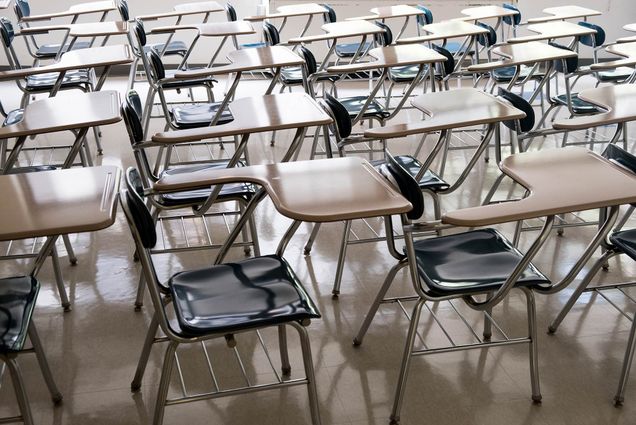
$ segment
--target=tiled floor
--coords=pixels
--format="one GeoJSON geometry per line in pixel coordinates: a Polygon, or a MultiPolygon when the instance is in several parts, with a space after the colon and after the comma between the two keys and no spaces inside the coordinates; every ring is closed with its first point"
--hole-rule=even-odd
{"type": "MultiPolygon", "coordinates": [[[[531,403],[526,345],[427,356],[413,360],[402,415],[402,424],[577,424],[633,424],[636,417],[636,379],[631,379],[623,408],[611,405],[619,375],[630,322],[601,297],[583,296],[555,335],[546,335],[546,328],[572,291],[568,290],[549,296],[537,295],[543,404],[531,403]]],[[[132,309],[140,268],[132,259],[133,245],[121,211],[114,226],[97,233],[70,236],[80,262],[72,267],[62,255],[63,272],[74,310],[63,313],[54,287],[49,263],[39,277],[43,283],[35,316],[54,375],[65,398],[61,407],[52,406],[33,355],[22,356],[21,363],[37,424],[150,424],[160,370],[162,347],[154,348],[141,392],[131,394],[130,385],[152,309],[149,297],[141,313],[132,309]]],[[[303,255],[303,246],[312,227],[303,224],[285,254],[324,314],[309,327],[313,351],[323,424],[387,424],[408,322],[395,303],[382,307],[360,348],[350,343],[383,277],[393,263],[382,243],[351,246],[348,253],[340,299],[333,300],[331,292],[342,224],[324,225],[310,256],[303,255]]],[[[299,387],[166,408],[165,424],[309,424],[309,413],[305,388],[299,387]]],[[[554,280],[564,276],[594,231],[593,226],[567,229],[562,237],[553,234],[535,263],[554,280]]],[[[445,211],[478,204],[497,174],[495,161],[480,161],[463,188],[442,200],[445,211]]],[[[444,322],[457,343],[470,341],[468,330],[449,304],[432,305],[422,316],[421,333],[431,347],[446,343],[432,315],[444,322]]],[[[238,350],[251,383],[267,382],[274,377],[255,335],[238,335],[238,350]]],[[[191,394],[212,388],[200,346],[180,348],[179,355],[184,379],[191,394]]],[[[95,162],[131,167],[133,159],[123,123],[102,128],[105,153],[95,162]]],[[[272,253],[288,224],[267,201],[256,210],[262,253],[272,253]]],[[[219,341],[207,344],[220,386],[243,385],[234,353],[219,341]]],[[[513,336],[525,332],[525,305],[521,295],[515,293],[495,309],[494,316],[513,336]]],[[[292,136],[279,133],[275,147],[269,146],[269,135],[255,135],[249,144],[252,163],[265,163],[281,157],[292,136]]],[[[213,256],[208,252],[156,256],[163,277],[186,268],[209,264],[213,256]]],[[[634,280],[636,267],[627,257],[612,260],[609,272],[601,272],[601,282],[634,280]]],[[[0,392],[0,415],[17,411],[10,380],[5,375],[0,392]]],[[[452,151],[446,176],[456,176],[469,155],[468,151],[452,151]]],[[[0,88],[4,108],[16,107],[17,88],[5,83],[0,88]]],[[[290,337],[293,377],[302,373],[297,339],[290,337]]],[[[274,362],[278,364],[275,332],[266,331],[262,334],[274,362]]],[[[27,269],[23,262],[1,262],[2,277],[27,269]]],[[[399,273],[392,294],[410,293],[406,273],[399,273]]],[[[395,152],[414,150],[417,140],[391,142],[390,149],[395,152]]],[[[453,304],[480,330],[480,317],[457,301],[453,304]]],[[[252,82],[240,87],[239,95],[255,94],[261,83],[252,82]]],[[[609,297],[633,313],[636,307],[623,297],[612,293],[609,297]]],[[[70,138],[67,134],[38,138],[43,145],[70,138]]],[[[125,80],[113,78],[105,88],[124,91],[125,80]]],[[[417,119],[420,115],[410,110],[397,119],[417,119]]],[[[358,222],[353,229],[363,237],[366,227],[358,222]]],[[[348,90],[365,91],[366,84],[351,85],[348,90]]],[[[527,247],[532,235],[523,235],[520,247],[527,247]]],[[[153,120],[154,131],[162,129],[162,119],[153,120]]],[[[172,394],[181,391],[175,374],[172,394]]],[[[552,139],[543,142],[544,149],[556,145],[552,139]]],[[[511,185],[504,185],[499,195],[506,196],[511,185]]],[[[241,258],[242,250],[233,250],[231,258],[241,258]]],[[[510,236],[513,226],[507,225],[500,228],[510,236]]],[[[308,142],[300,155],[307,158],[308,142]]],[[[532,149],[543,146],[537,140],[532,149]]]]}

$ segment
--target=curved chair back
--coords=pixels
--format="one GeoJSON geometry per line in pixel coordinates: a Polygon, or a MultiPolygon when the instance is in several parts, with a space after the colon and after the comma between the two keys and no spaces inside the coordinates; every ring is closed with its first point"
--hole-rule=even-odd
{"type": "Polygon", "coordinates": [[[479,35],[477,39],[478,43],[482,46],[489,48],[497,43],[497,35],[495,29],[489,25],[484,23],[478,22],[477,25],[489,31],[488,33],[479,35]]]}
{"type": "Polygon", "coordinates": [[[374,35],[374,39],[376,44],[380,46],[390,46],[393,42],[393,35],[391,30],[389,26],[379,21],[375,21],[375,25],[383,29],[383,32],[374,35]]]}
{"type": "Polygon", "coordinates": [[[441,46],[435,44],[431,45],[434,50],[444,56],[447,59],[441,63],[442,70],[444,75],[448,75],[452,74],[455,68],[455,60],[452,54],[448,50],[441,46]]]}
{"type": "Polygon", "coordinates": [[[508,101],[513,106],[527,114],[525,118],[518,120],[513,120],[503,121],[503,124],[507,127],[517,132],[526,133],[533,129],[535,124],[535,113],[533,107],[522,97],[505,89],[500,87],[498,92],[498,96],[508,101]]]}
{"type": "Polygon", "coordinates": [[[137,190],[141,181],[139,174],[135,168],[130,167],[126,170],[125,177],[125,181],[126,189],[120,199],[124,207],[124,211],[130,223],[134,225],[134,236],[138,236],[139,241],[144,248],[149,249],[153,248],[156,244],[157,240],[155,225],[151,215],[142,198],[137,190]]]}
{"type": "Polygon", "coordinates": [[[165,78],[165,68],[162,61],[160,55],[154,50],[152,49],[145,53],[148,63],[149,71],[150,75],[149,76],[155,83],[165,78]]]}
{"type": "Polygon", "coordinates": [[[344,139],[350,136],[352,129],[351,119],[348,111],[336,98],[325,92],[322,104],[325,105],[334,121],[334,132],[339,139],[344,139]]]}
{"type": "Polygon", "coordinates": [[[10,20],[5,17],[0,17],[0,35],[4,44],[7,48],[11,47],[13,41],[15,37],[15,32],[14,27],[10,20]]]}
{"type": "Polygon", "coordinates": [[[577,24],[583,27],[592,29],[597,32],[594,34],[582,36],[579,40],[579,42],[585,45],[593,48],[602,46],[605,42],[606,38],[606,34],[603,28],[598,25],[593,24],[585,21],[581,21],[577,24]]]}
{"type": "Polygon", "coordinates": [[[129,90],[121,107],[121,112],[126,128],[128,132],[131,144],[133,147],[139,143],[143,142],[144,136],[143,137],[142,116],[143,112],[142,109],[141,100],[138,94],[135,90],[129,90]]]}
{"type": "Polygon", "coordinates": [[[521,14],[519,8],[511,4],[505,3],[504,5],[503,3],[503,8],[515,11],[518,13],[516,15],[508,16],[503,17],[503,22],[508,25],[514,26],[518,26],[521,22],[521,14]]]}
{"type": "Polygon", "coordinates": [[[272,46],[278,45],[280,42],[280,35],[278,29],[272,24],[268,22],[263,22],[263,29],[264,37],[267,43],[267,45],[272,46]]]}
{"type": "Polygon", "coordinates": [[[225,7],[226,17],[229,22],[234,22],[238,20],[236,10],[232,4],[228,3],[226,3],[225,7]]]}
{"type": "MultiPolygon", "coordinates": [[[[574,72],[578,69],[578,55],[570,58],[566,58],[565,60],[560,59],[554,61],[555,71],[566,74],[570,74],[574,72]]],[[[553,42],[549,42],[550,45],[554,47],[570,51],[573,51],[567,47],[557,43],[553,42]]]]}
{"type": "Polygon", "coordinates": [[[305,46],[301,46],[299,50],[301,55],[305,61],[306,68],[307,72],[307,76],[310,76],[316,72],[318,68],[317,63],[315,57],[311,51],[307,48],[305,46]]]}
{"type": "Polygon", "coordinates": [[[19,21],[26,17],[30,16],[30,8],[29,4],[27,0],[14,0],[14,12],[19,21]]]}
{"type": "Polygon", "coordinates": [[[332,23],[336,22],[337,18],[336,11],[330,5],[326,4],[320,4],[327,10],[323,15],[323,22],[326,23],[332,23]]]}
{"type": "Polygon", "coordinates": [[[423,14],[419,15],[417,15],[416,20],[416,21],[419,26],[431,24],[433,23],[433,14],[431,10],[423,5],[418,4],[415,7],[423,12],[423,14]]]}
{"type": "Polygon", "coordinates": [[[118,0],[117,3],[117,8],[119,13],[122,20],[123,21],[128,22],[130,19],[130,12],[127,0],[118,0]]]}
{"type": "Polygon", "coordinates": [[[131,24],[131,29],[135,43],[131,43],[132,50],[137,57],[141,58],[145,64],[146,59],[143,53],[147,42],[147,38],[143,22],[139,19],[135,19],[131,24]]]}
{"type": "Polygon", "coordinates": [[[398,163],[396,159],[387,151],[385,154],[385,167],[381,168],[387,178],[395,184],[401,193],[413,206],[412,210],[407,213],[407,217],[412,220],[417,220],[424,214],[424,204],[422,191],[414,177],[398,163]],[[386,171],[390,174],[386,176],[386,171]]]}

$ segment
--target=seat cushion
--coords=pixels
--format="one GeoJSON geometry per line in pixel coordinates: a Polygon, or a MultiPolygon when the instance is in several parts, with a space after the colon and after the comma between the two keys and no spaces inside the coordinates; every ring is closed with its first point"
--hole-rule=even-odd
{"type": "MultiPolygon", "coordinates": [[[[420,188],[424,190],[429,190],[435,192],[449,188],[449,184],[431,170],[427,170],[418,183],[420,188]]],[[[397,162],[414,177],[416,177],[423,164],[411,155],[399,155],[394,157],[397,162]]],[[[371,162],[372,165],[377,168],[383,164],[385,164],[385,160],[376,160],[371,162]]]]}
{"type": "MultiPolygon", "coordinates": [[[[166,56],[175,55],[184,56],[187,52],[188,48],[186,44],[182,41],[173,41],[168,44],[168,47],[163,55],[166,56]]],[[[144,46],[144,51],[147,52],[150,50],[154,50],[157,53],[161,55],[166,43],[157,43],[155,44],[151,44],[144,46]]]]}
{"type": "MultiPolygon", "coordinates": [[[[344,58],[348,58],[353,57],[358,50],[360,43],[345,43],[336,45],[335,52],[338,57],[344,58]]],[[[371,48],[371,42],[366,42],[363,47],[362,52],[364,52],[371,48]]]]}
{"type": "MultiPolygon", "coordinates": [[[[367,100],[367,96],[354,96],[356,97],[338,98],[338,100],[347,110],[352,120],[359,113],[367,100]]],[[[368,106],[363,116],[366,118],[371,118],[373,117],[383,119],[388,118],[390,114],[386,109],[377,102],[374,99],[368,106]]]]}
{"type": "MultiPolygon", "coordinates": [[[[494,229],[483,229],[463,233],[422,240],[415,242],[415,252],[418,269],[423,282],[427,285],[431,292],[438,296],[481,293],[496,290],[501,286],[512,272],[523,256],[506,238],[494,229]]],[[[516,285],[529,287],[551,283],[549,279],[530,264],[527,269],[523,272],[516,285]]]]}
{"type": "MultiPolygon", "coordinates": [[[[171,112],[173,122],[176,127],[180,129],[195,128],[209,126],[221,103],[209,103],[193,104],[174,107],[171,112]]],[[[226,108],[223,112],[217,124],[224,124],[233,121],[233,117],[230,111],[226,108]]]]}
{"type": "MultiPolygon", "coordinates": [[[[583,100],[578,97],[578,93],[572,93],[571,95],[572,109],[575,114],[589,114],[600,113],[604,111],[592,103],[587,102],[583,100]]],[[[567,95],[563,94],[552,98],[552,101],[560,104],[566,106],[568,105],[567,99],[567,95]]]]}
{"type": "Polygon", "coordinates": [[[631,258],[636,260],[636,229],[627,230],[614,233],[610,238],[610,242],[631,258]]]}
{"type": "MultiPolygon", "coordinates": [[[[35,56],[42,59],[47,58],[55,58],[60,50],[60,44],[46,44],[48,45],[43,45],[36,51],[35,56]]],[[[90,47],[90,42],[75,42],[71,50],[76,50],[85,49],[90,47]]],[[[69,47],[68,43],[63,46],[62,53],[67,52],[69,47]]]]}
{"type": "Polygon", "coordinates": [[[597,74],[597,78],[602,82],[612,82],[621,81],[625,80],[631,76],[634,71],[632,68],[626,67],[620,67],[613,70],[603,71],[599,71],[597,74]]]}
{"type": "MultiPolygon", "coordinates": [[[[58,73],[48,73],[44,74],[40,74],[28,76],[26,79],[26,90],[31,91],[47,91],[52,89],[59,75],[58,73]]],[[[82,69],[84,70],[69,71],[65,74],[61,88],[77,87],[92,84],[92,79],[88,70],[82,69]]]]}
{"type": "Polygon", "coordinates": [[[39,289],[39,283],[34,277],[27,276],[0,279],[0,353],[8,353],[20,351],[23,347],[39,289]]]}
{"type": "Polygon", "coordinates": [[[171,277],[169,283],[178,322],[182,330],[193,335],[212,333],[231,333],[235,331],[274,325],[320,317],[319,311],[305,291],[292,269],[283,258],[273,255],[247,259],[234,263],[229,263],[192,271],[178,273],[171,277]]]}
{"type": "MultiPolygon", "coordinates": [[[[503,68],[495,69],[492,74],[495,81],[502,83],[510,82],[514,76],[516,72],[516,67],[505,67],[503,68]]],[[[530,73],[532,67],[522,66],[520,72],[519,79],[526,78],[530,73]]],[[[532,78],[537,79],[543,78],[544,74],[536,71],[532,78]]]]}
{"type": "MultiPolygon", "coordinates": [[[[159,195],[159,202],[163,205],[172,207],[181,205],[185,206],[200,205],[208,198],[213,188],[209,188],[166,194],[159,195]]],[[[246,183],[238,183],[234,184],[225,184],[219,195],[218,200],[222,202],[228,200],[233,200],[240,198],[248,201],[255,192],[254,186],[246,183]]],[[[164,171],[161,176],[194,173],[206,170],[227,168],[229,161],[220,161],[208,164],[175,168],[164,171]]],[[[236,166],[244,166],[244,163],[240,162],[236,166]]]]}

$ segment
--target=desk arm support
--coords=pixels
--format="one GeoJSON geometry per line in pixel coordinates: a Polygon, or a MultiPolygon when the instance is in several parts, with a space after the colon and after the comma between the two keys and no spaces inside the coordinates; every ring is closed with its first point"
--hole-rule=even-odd
{"type": "Polygon", "coordinates": [[[504,299],[527,267],[548,238],[554,222],[554,216],[548,216],[540,233],[526,253],[510,275],[503,284],[492,296],[488,296],[485,301],[478,301],[472,296],[466,296],[462,299],[472,308],[481,311],[488,311],[504,299]]]}

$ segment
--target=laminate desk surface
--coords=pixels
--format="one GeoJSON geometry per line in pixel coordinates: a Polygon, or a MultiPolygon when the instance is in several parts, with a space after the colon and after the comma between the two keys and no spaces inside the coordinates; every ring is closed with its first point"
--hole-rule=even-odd
{"type": "Polygon", "coordinates": [[[129,45],[115,45],[113,46],[98,47],[71,51],[63,54],[58,62],[43,66],[5,71],[0,72],[0,80],[17,79],[26,77],[31,75],[58,72],[62,72],[75,69],[103,67],[131,63],[134,58],[129,45]]]}
{"type": "Polygon", "coordinates": [[[462,88],[455,90],[429,93],[418,96],[411,102],[413,106],[432,118],[429,119],[368,129],[364,133],[365,137],[383,139],[406,137],[410,135],[485,124],[490,124],[507,120],[521,119],[527,116],[523,112],[507,103],[502,101],[491,95],[475,88],[462,88]]]}
{"type": "Polygon", "coordinates": [[[344,38],[365,36],[382,33],[385,30],[370,22],[364,20],[350,21],[344,21],[325,24],[321,27],[325,32],[325,34],[306,36],[293,38],[287,41],[290,44],[312,43],[310,42],[329,40],[344,38]]]}
{"type": "Polygon", "coordinates": [[[164,176],[153,185],[156,192],[168,192],[210,187],[218,184],[242,182],[250,182],[264,187],[275,207],[281,214],[292,219],[313,222],[330,222],[405,213],[411,210],[412,205],[398,192],[366,161],[360,158],[342,158],[302,161],[243,167],[219,170],[209,170],[178,175],[164,176]]]}
{"type": "Polygon", "coordinates": [[[434,50],[418,44],[412,45],[395,45],[371,49],[368,54],[376,60],[365,62],[359,62],[351,64],[331,66],[325,70],[330,73],[345,73],[373,69],[389,68],[391,67],[444,62],[446,58],[434,50]]]}
{"type": "Polygon", "coordinates": [[[60,17],[65,17],[85,14],[98,13],[103,13],[118,9],[117,8],[115,2],[110,0],[105,1],[99,1],[76,4],[71,6],[65,11],[46,14],[34,15],[27,16],[22,18],[20,22],[27,22],[49,20],[60,17]]]}
{"type": "Polygon", "coordinates": [[[531,65],[536,63],[568,58],[577,56],[577,53],[567,49],[563,49],[539,42],[526,42],[528,43],[507,44],[494,48],[491,53],[504,57],[502,60],[468,66],[467,70],[471,72],[483,72],[506,67],[524,65],[531,65]]]}
{"type": "Polygon", "coordinates": [[[537,33],[537,35],[532,35],[510,38],[506,41],[509,43],[524,43],[532,41],[539,41],[556,39],[570,37],[580,37],[588,35],[595,34],[596,30],[573,23],[562,21],[550,22],[531,25],[527,26],[527,29],[532,32],[537,33]]]}
{"type": "Polygon", "coordinates": [[[30,173],[0,175],[0,193],[7,202],[0,203],[0,240],[12,240],[100,230],[113,224],[115,220],[118,188],[121,177],[120,168],[113,166],[96,166],[98,167],[76,168],[30,173]]]}
{"type": "Polygon", "coordinates": [[[446,21],[425,25],[421,27],[428,34],[422,36],[398,39],[395,43],[399,44],[405,44],[418,43],[453,38],[475,36],[488,33],[488,30],[480,26],[459,20],[453,20],[451,21],[446,21]]]}
{"type": "Polygon", "coordinates": [[[624,26],[623,27],[624,30],[632,32],[636,32],[636,23],[631,23],[633,24],[628,24],[624,26]]]}
{"type": "Polygon", "coordinates": [[[0,1],[0,9],[6,9],[10,7],[12,0],[4,0],[0,1]]]}
{"type": "Polygon", "coordinates": [[[143,21],[157,20],[159,19],[199,14],[205,14],[217,12],[223,12],[226,10],[222,5],[215,1],[206,1],[202,2],[186,3],[175,5],[172,12],[170,11],[152,14],[138,16],[137,18],[143,21]]]}
{"type": "Polygon", "coordinates": [[[308,95],[304,93],[287,93],[240,98],[235,100],[229,104],[229,109],[234,117],[233,121],[226,124],[200,128],[173,131],[157,133],[151,138],[154,143],[179,143],[197,141],[204,139],[289,129],[326,125],[333,122],[330,116],[308,95]]]}
{"type": "Polygon", "coordinates": [[[67,30],[70,37],[92,37],[127,34],[129,27],[127,22],[117,21],[108,21],[104,22],[87,23],[71,24],[72,23],[63,24],[42,26],[38,26],[23,28],[19,34],[26,35],[42,34],[57,30],[67,30]]]}
{"type": "Polygon", "coordinates": [[[610,53],[620,56],[628,58],[636,58],[636,42],[626,42],[624,43],[616,44],[607,46],[605,50],[610,53]]]}
{"type": "Polygon", "coordinates": [[[483,226],[599,208],[636,202],[636,176],[628,171],[597,154],[584,148],[573,147],[554,149],[546,149],[536,152],[528,152],[509,156],[501,162],[500,167],[503,173],[509,176],[529,190],[529,196],[521,200],[464,209],[446,213],[442,218],[442,222],[460,226],[483,226]]]}
{"type": "Polygon", "coordinates": [[[564,119],[555,121],[552,126],[556,129],[573,130],[586,129],[592,127],[621,123],[636,120],[636,87],[632,84],[625,84],[623,85],[614,85],[584,90],[578,93],[578,97],[583,100],[598,106],[606,110],[606,112],[593,115],[578,116],[570,119],[564,119]]]}
{"type": "Polygon", "coordinates": [[[299,16],[321,15],[326,13],[329,11],[323,6],[316,3],[307,3],[305,4],[289,5],[277,7],[277,12],[264,15],[258,15],[245,17],[244,20],[249,21],[262,21],[268,19],[285,18],[299,16]]]}
{"type": "Polygon", "coordinates": [[[289,49],[283,46],[271,46],[267,47],[243,49],[230,52],[227,57],[231,64],[210,68],[206,68],[175,72],[174,79],[187,79],[203,77],[215,75],[220,75],[237,72],[242,72],[260,69],[293,66],[299,66],[304,64],[304,59],[289,49]]]}
{"type": "Polygon", "coordinates": [[[490,5],[486,6],[481,6],[469,8],[461,10],[461,13],[467,16],[459,18],[456,18],[456,20],[461,20],[468,21],[466,20],[476,21],[494,18],[502,18],[504,17],[518,15],[519,13],[518,11],[494,5],[490,5]]]}
{"type": "Polygon", "coordinates": [[[423,15],[424,11],[415,7],[407,5],[396,5],[394,6],[387,6],[377,7],[370,9],[371,15],[357,17],[347,18],[346,21],[361,20],[378,20],[405,17],[423,15]]]}
{"type": "Polygon", "coordinates": [[[535,18],[528,19],[528,23],[537,23],[578,18],[585,18],[591,16],[597,16],[602,14],[602,12],[596,10],[578,6],[572,5],[568,6],[560,6],[547,8],[542,11],[549,15],[535,18]]]}
{"type": "Polygon", "coordinates": [[[117,91],[101,91],[88,93],[76,92],[70,92],[60,96],[38,100],[27,105],[24,110],[22,120],[12,125],[0,127],[0,138],[9,138],[55,132],[111,124],[121,120],[119,95],[117,91]]]}
{"type": "Polygon", "coordinates": [[[254,28],[251,23],[244,21],[234,21],[232,22],[219,22],[192,24],[185,24],[166,26],[155,27],[149,31],[151,34],[170,33],[180,30],[196,30],[200,36],[207,37],[216,37],[236,35],[241,35],[254,34],[255,32],[254,28]]]}

